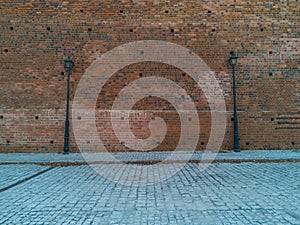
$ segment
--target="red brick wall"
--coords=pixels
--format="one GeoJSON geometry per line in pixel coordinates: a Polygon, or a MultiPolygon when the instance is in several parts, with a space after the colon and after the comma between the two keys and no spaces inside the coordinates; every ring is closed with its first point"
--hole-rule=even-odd
{"type": "MultiPolygon", "coordinates": [[[[175,43],[190,49],[202,58],[215,73],[225,94],[226,105],[228,112],[227,129],[222,149],[233,149],[233,109],[231,85],[231,68],[228,61],[230,51],[237,51],[239,58],[237,69],[237,101],[241,149],[283,149],[300,148],[300,93],[299,62],[300,40],[299,35],[300,5],[297,0],[281,1],[193,1],[87,1],[5,1],[0,4],[0,36],[1,40],[0,57],[1,66],[0,113],[0,152],[62,151],[63,145],[66,89],[66,73],[63,62],[69,55],[75,63],[71,76],[71,101],[81,76],[97,56],[125,43],[141,40],[160,40],[175,43]]],[[[207,143],[211,126],[209,110],[205,96],[200,90],[196,89],[192,79],[177,68],[157,63],[137,63],[121,70],[112,77],[99,96],[97,110],[110,110],[115,97],[124,85],[138,78],[153,75],[169,78],[182,86],[191,96],[199,113],[201,132],[197,149],[204,149],[207,143]]],[[[136,103],[135,109],[148,109],[151,115],[159,115],[166,119],[168,130],[166,138],[160,146],[153,150],[172,150],[176,146],[180,133],[180,123],[177,112],[169,104],[154,97],[136,103]]],[[[128,150],[113,134],[110,123],[97,118],[97,126],[106,147],[113,151],[128,150]]],[[[151,116],[140,123],[132,121],[132,128],[137,137],[146,138],[149,133],[147,125],[151,116]]],[[[71,135],[71,151],[78,151],[73,135],[71,135]]]]}

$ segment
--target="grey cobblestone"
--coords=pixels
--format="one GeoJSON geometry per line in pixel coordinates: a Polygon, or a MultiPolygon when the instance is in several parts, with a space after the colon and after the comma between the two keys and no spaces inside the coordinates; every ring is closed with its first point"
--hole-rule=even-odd
{"type": "Polygon", "coordinates": [[[19,181],[34,174],[50,167],[27,164],[28,165],[0,165],[0,189],[2,189],[19,181]]]}
{"type": "MultiPolygon", "coordinates": [[[[160,183],[146,186],[125,186],[108,180],[100,176],[89,165],[62,167],[57,167],[41,175],[0,193],[0,224],[206,224],[300,224],[299,163],[247,163],[233,164],[227,163],[213,164],[204,171],[200,171],[198,164],[189,163],[182,170],[172,177],[160,183]]],[[[6,172],[10,166],[12,171],[22,170],[24,165],[7,165],[6,172]]],[[[138,175],[131,171],[128,177],[138,175]]]]}
{"type": "MultiPolygon", "coordinates": [[[[85,159],[82,153],[71,153],[67,155],[64,155],[56,153],[22,153],[4,154],[0,154],[0,163],[40,163],[63,162],[74,162],[97,161],[120,161],[124,162],[145,161],[160,161],[165,160],[169,155],[170,157],[171,152],[145,152],[115,153],[109,154],[111,153],[102,152],[104,153],[84,153],[85,159]],[[109,156],[113,155],[113,159],[109,156]]],[[[296,159],[300,160],[300,150],[261,150],[257,151],[253,150],[245,150],[240,153],[229,152],[225,153],[218,153],[215,160],[273,160],[296,159]]],[[[202,151],[196,151],[193,155],[191,159],[194,160],[201,160],[203,153],[202,151]]],[[[180,160],[185,153],[179,151],[174,154],[174,158],[180,160]]]]}

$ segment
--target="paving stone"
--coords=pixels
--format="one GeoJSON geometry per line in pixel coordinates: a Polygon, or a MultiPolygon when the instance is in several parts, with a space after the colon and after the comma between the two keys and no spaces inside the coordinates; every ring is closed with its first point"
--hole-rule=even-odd
{"type": "Polygon", "coordinates": [[[46,166],[43,166],[28,164],[26,165],[0,165],[0,189],[2,189],[14,184],[22,180],[48,168],[50,167],[46,166]]]}
{"type": "MultiPolygon", "coordinates": [[[[132,152],[126,153],[122,152],[116,153],[83,153],[85,154],[77,153],[71,153],[67,155],[64,155],[56,153],[24,153],[4,154],[0,154],[0,163],[44,163],[67,162],[85,162],[104,161],[109,162],[113,161],[120,162],[151,161],[155,162],[165,160],[170,156],[171,152],[165,151],[167,152],[132,152]],[[114,159],[111,159],[110,155],[113,155],[114,159]]],[[[219,153],[215,156],[217,160],[275,160],[300,159],[300,151],[286,150],[261,150],[257,151],[253,150],[245,150],[240,153],[229,152],[227,153],[219,153]]],[[[195,151],[191,158],[193,160],[201,160],[203,155],[203,151],[195,151]]],[[[184,151],[179,151],[175,153],[173,159],[180,160],[185,155],[184,151]]],[[[252,176],[256,176],[259,174],[252,174],[252,176]]],[[[270,171],[267,170],[263,173],[267,173],[270,171]]]]}
{"type": "MultiPolygon", "coordinates": [[[[126,186],[106,179],[95,172],[89,165],[62,167],[56,167],[47,172],[0,193],[0,224],[6,224],[299,224],[300,218],[298,211],[300,210],[299,175],[300,163],[248,163],[232,164],[228,163],[212,164],[206,171],[199,171],[199,164],[189,163],[180,171],[169,179],[162,182],[146,186],[126,186]]],[[[24,165],[6,165],[5,171],[21,171],[24,165]]],[[[135,174],[128,171],[129,178],[135,174]]],[[[32,167],[35,172],[36,167],[32,167]]]]}

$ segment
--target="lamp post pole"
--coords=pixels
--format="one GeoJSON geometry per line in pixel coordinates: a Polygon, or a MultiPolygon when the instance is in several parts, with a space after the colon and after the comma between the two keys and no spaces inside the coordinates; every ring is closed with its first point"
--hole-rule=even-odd
{"type": "Polygon", "coordinates": [[[238,127],[237,109],[236,98],[236,89],[235,72],[235,66],[237,62],[238,56],[233,52],[230,53],[230,58],[229,60],[232,67],[232,77],[233,87],[232,85],[233,90],[233,94],[234,112],[234,148],[234,152],[240,152],[239,140],[238,127]]]}
{"type": "Polygon", "coordinates": [[[71,68],[72,68],[74,64],[72,60],[68,57],[65,61],[64,67],[67,69],[68,76],[67,81],[67,90],[66,107],[66,116],[65,125],[64,142],[64,150],[63,154],[69,154],[69,110],[70,92],[70,74],[71,68]]]}

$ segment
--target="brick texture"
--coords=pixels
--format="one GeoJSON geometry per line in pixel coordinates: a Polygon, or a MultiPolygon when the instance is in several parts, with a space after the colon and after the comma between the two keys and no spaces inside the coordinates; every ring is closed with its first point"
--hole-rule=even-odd
{"type": "MultiPolygon", "coordinates": [[[[69,55],[76,64],[71,73],[71,104],[74,98],[74,93],[83,73],[95,59],[111,49],[126,43],[141,40],[160,40],[182,45],[197,54],[214,72],[224,92],[227,110],[227,126],[222,149],[233,149],[233,109],[231,67],[228,62],[230,51],[236,51],[239,57],[236,69],[239,132],[241,149],[283,149],[300,148],[300,91],[299,62],[300,40],[299,35],[300,5],[298,0],[282,1],[243,1],[239,0],[209,1],[163,1],[157,0],[137,1],[13,1],[3,0],[0,7],[0,60],[1,64],[0,115],[0,152],[42,152],[46,151],[59,152],[63,151],[63,142],[67,75],[63,62],[69,55]]],[[[179,84],[192,98],[198,111],[201,131],[197,149],[205,149],[209,138],[211,125],[209,107],[205,96],[190,76],[177,68],[157,62],[145,63],[140,62],[126,67],[114,74],[106,84],[99,95],[96,106],[97,128],[105,146],[111,151],[131,151],[115,136],[109,119],[101,117],[101,113],[111,110],[114,99],[126,84],[142,77],[153,76],[165,77],[179,84]]],[[[138,138],[147,138],[149,134],[148,124],[152,116],[159,116],[165,119],[168,129],[165,140],[155,150],[173,150],[177,145],[180,135],[180,120],[178,114],[172,105],[164,100],[152,96],[136,103],[134,110],[148,110],[147,116],[142,118],[131,118],[131,129],[138,138]]],[[[79,151],[70,124],[70,140],[71,152],[79,151]]]]}

